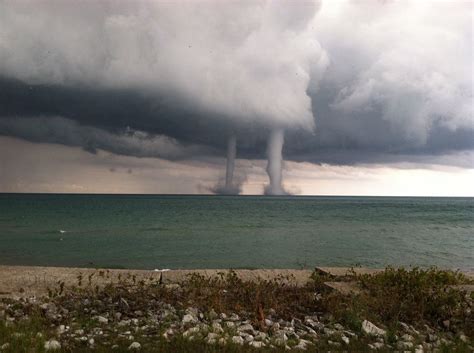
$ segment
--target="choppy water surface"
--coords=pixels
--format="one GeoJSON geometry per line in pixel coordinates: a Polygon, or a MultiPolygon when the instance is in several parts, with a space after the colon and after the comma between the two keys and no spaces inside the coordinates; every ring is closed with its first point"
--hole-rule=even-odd
{"type": "Polygon", "coordinates": [[[474,199],[468,198],[280,197],[184,196],[65,195],[0,194],[0,264],[134,268],[294,268],[320,266],[357,266],[379,267],[387,265],[411,265],[469,269],[474,269],[474,199]]]}

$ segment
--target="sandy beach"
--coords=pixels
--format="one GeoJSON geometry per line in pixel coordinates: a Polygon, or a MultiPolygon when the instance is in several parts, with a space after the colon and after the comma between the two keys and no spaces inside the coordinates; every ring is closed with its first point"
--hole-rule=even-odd
{"type": "MultiPolygon", "coordinates": [[[[112,282],[116,282],[121,278],[135,276],[136,280],[147,279],[161,279],[163,283],[179,283],[186,279],[190,274],[197,274],[207,277],[212,277],[229,271],[229,269],[174,270],[95,269],[88,268],[49,267],[35,266],[0,266],[0,296],[7,297],[16,297],[39,296],[47,294],[48,288],[58,287],[58,283],[63,282],[66,287],[76,285],[78,281],[78,276],[82,275],[83,278],[88,278],[91,274],[93,283],[100,286],[112,282]]],[[[305,285],[309,280],[313,270],[307,269],[298,270],[294,269],[239,269],[234,271],[241,280],[248,281],[261,279],[266,280],[286,279],[299,286],[305,285]]],[[[345,276],[353,271],[357,274],[374,274],[384,270],[380,269],[337,267],[315,267],[317,271],[337,277],[345,276]]],[[[474,272],[462,272],[468,276],[474,278],[474,272]]]]}

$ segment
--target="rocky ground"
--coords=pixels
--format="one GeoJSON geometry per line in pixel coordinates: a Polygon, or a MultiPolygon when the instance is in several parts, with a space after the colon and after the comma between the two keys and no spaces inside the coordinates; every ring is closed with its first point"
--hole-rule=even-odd
{"type": "MultiPolygon", "coordinates": [[[[96,287],[91,279],[78,278],[78,286],[66,289],[61,282],[44,297],[4,298],[0,304],[0,352],[62,351],[66,352],[87,351],[126,351],[165,352],[170,351],[209,352],[230,351],[234,352],[295,350],[321,352],[333,351],[444,352],[473,352],[472,294],[450,287],[470,281],[450,274],[444,276],[438,271],[432,273],[430,288],[415,286],[423,275],[412,276],[416,281],[402,284],[405,297],[433,296],[419,302],[404,299],[392,288],[394,298],[380,298],[372,292],[390,285],[385,277],[344,278],[339,280],[359,283],[360,293],[340,293],[323,284],[329,279],[316,273],[311,283],[302,287],[293,285],[286,279],[272,281],[250,282],[241,281],[230,273],[214,280],[198,276],[179,284],[164,284],[154,281],[137,283],[133,278],[112,283],[103,288],[96,287]],[[382,302],[380,306],[365,300],[372,297],[374,302],[388,299],[395,303],[395,311],[388,310],[391,305],[382,302]],[[419,307],[402,307],[417,304],[425,307],[422,312],[419,307]],[[429,307],[429,300],[439,307],[429,307]]],[[[399,282],[408,272],[399,273],[393,272],[394,278],[384,275],[395,283],[399,282]]]]}

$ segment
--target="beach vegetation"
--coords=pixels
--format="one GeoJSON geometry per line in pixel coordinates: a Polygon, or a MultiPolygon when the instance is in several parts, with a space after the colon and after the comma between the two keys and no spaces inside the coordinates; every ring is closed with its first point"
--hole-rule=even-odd
{"type": "Polygon", "coordinates": [[[281,276],[272,280],[257,279],[244,281],[235,271],[226,271],[212,277],[192,273],[179,283],[165,283],[155,276],[140,278],[126,274],[114,279],[106,269],[87,275],[79,275],[75,284],[70,287],[61,281],[42,298],[3,298],[0,302],[0,352],[43,352],[60,343],[59,352],[121,352],[137,350],[144,352],[281,352],[291,349],[304,349],[308,352],[359,352],[404,350],[411,351],[471,352],[474,338],[472,314],[473,298],[469,291],[473,283],[471,279],[458,272],[429,268],[396,269],[390,267],[379,273],[359,275],[354,271],[342,276],[332,276],[315,270],[307,284],[299,286],[291,276],[281,276]],[[337,291],[327,283],[343,283],[350,291],[337,291]]]}

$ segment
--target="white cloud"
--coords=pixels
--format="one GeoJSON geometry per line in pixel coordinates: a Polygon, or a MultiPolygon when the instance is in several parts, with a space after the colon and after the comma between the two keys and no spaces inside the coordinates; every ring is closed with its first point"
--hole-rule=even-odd
{"type": "MultiPolygon", "coordinates": [[[[333,115],[340,115],[349,128],[364,129],[364,125],[356,123],[358,119],[367,125],[367,116],[372,116],[371,121],[383,121],[388,129],[378,132],[388,140],[398,141],[408,147],[424,146],[430,137],[434,125],[450,130],[473,129],[472,48],[472,3],[460,1],[342,1],[336,1],[338,8],[324,7],[316,20],[318,24],[318,37],[329,54],[332,63],[324,84],[331,86],[335,93],[331,106],[333,115]]],[[[363,145],[371,139],[360,131],[348,132],[350,136],[363,145]]]]}

